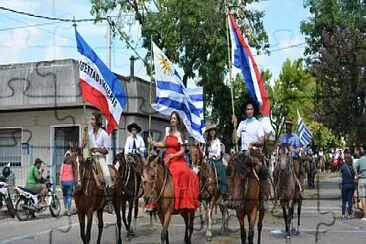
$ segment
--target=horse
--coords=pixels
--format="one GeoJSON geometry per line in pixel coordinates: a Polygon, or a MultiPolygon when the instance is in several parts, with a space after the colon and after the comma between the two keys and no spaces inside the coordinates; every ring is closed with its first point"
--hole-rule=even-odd
{"type": "MultiPolygon", "coordinates": [[[[213,208],[218,204],[220,196],[220,192],[218,190],[218,181],[216,172],[214,164],[209,164],[204,161],[204,157],[202,152],[197,145],[192,145],[190,157],[194,171],[197,172],[199,179],[199,200],[203,204],[205,211],[205,218],[207,223],[206,240],[211,242],[212,236],[212,216],[213,208]]],[[[226,207],[220,203],[219,205],[222,217],[221,230],[221,234],[224,234],[225,228],[225,223],[226,207]]],[[[202,213],[200,216],[202,224],[202,213]]],[[[201,213],[201,205],[200,207],[200,213],[201,213]]]]}
{"type": "Polygon", "coordinates": [[[326,164],[326,158],[323,156],[319,156],[318,159],[317,163],[317,167],[320,171],[321,172],[325,172],[326,164]]]}
{"type": "MultiPolygon", "coordinates": [[[[103,208],[105,204],[104,198],[105,194],[104,190],[98,187],[98,180],[97,173],[98,169],[94,160],[89,158],[84,160],[81,149],[75,147],[70,149],[72,158],[77,164],[77,168],[74,170],[78,184],[74,194],[74,199],[77,210],[80,228],[80,233],[82,241],[85,244],[90,243],[91,235],[91,230],[93,219],[93,215],[94,211],[97,211],[98,223],[98,235],[97,244],[101,243],[101,238],[103,230],[103,208]],[[87,216],[87,227],[85,232],[85,216],[87,216]]],[[[117,220],[118,236],[118,244],[122,243],[121,234],[121,217],[120,213],[121,199],[121,186],[118,172],[111,166],[109,166],[111,174],[112,180],[115,184],[112,197],[117,220]]]]}
{"type": "Polygon", "coordinates": [[[302,200],[300,197],[300,191],[299,182],[295,174],[294,168],[293,163],[294,165],[293,159],[288,155],[290,151],[288,144],[281,144],[278,149],[277,152],[276,162],[279,166],[279,171],[275,181],[278,199],[282,208],[285,225],[286,238],[289,239],[291,238],[291,223],[293,216],[295,203],[297,203],[298,208],[297,209],[298,223],[296,231],[297,235],[299,232],[300,221],[302,200]]]}
{"type": "Polygon", "coordinates": [[[314,190],[315,186],[315,177],[317,169],[316,168],[317,162],[316,164],[315,158],[307,155],[305,155],[303,162],[303,166],[304,166],[307,177],[308,187],[309,189],[313,188],[314,190]]]}
{"type": "Polygon", "coordinates": [[[184,241],[186,244],[190,244],[193,230],[195,210],[191,209],[182,209],[175,211],[174,206],[174,184],[173,179],[168,167],[165,164],[163,158],[156,156],[152,156],[144,163],[143,172],[144,200],[148,205],[151,201],[155,202],[159,218],[162,225],[161,238],[161,243],[169,243],[168,229],[172,214],[180,214],[184,218],[185,226],[185,234],[184,241]]]}
{"type": "Polygon", "coordinates": [[[249,227],[248,236],[248,240],[249,244],[253,244],[254,234],[254,229],[257,218],[257,212],[259,212],[258,220],[257,224],[258,236],[257,244],[261,244],[261,235],[265,210],[260,208],[260,182],[257,174],[258,168],[253,161],[252,156],[246,156],[243,152],[238,154],[234,154],[230,159],[228,163],[228,167],[231,196],[232,205],[236,212],[236,215],[240,224],[241,242],[246,244],[246,232],[244,222],[245,216],[248,216],[249,227]]]}
{"type": "Polygon", "coordinates": [[[122,219],[126,229],[127,233],[127,239],[130,240],[131,236],[135,235],[136,226],[136,222],[138,214],[139,206],[139,198],[142,197],[143,193],[140,188],[142,187],[141,180],[142,170],[143,164],[142,159],[140,156],[132,154],[127,155],[128,160],[126,160],[123,152],[116,155],[116,159],[119,163],[118,172],[121,178],[122,196],[123,194],[122,203],[122,219]],[[126,204],[128,201],[128,208],[129,206],[127,220],[126,217],[126,204]],[[133,224],[131,227],[132,216],[132,212],[134,209],[134,215],[133,224]]]}

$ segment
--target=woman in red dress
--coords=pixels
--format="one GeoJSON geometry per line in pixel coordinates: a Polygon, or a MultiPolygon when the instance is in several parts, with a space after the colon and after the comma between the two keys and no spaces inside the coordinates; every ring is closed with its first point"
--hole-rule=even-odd
{"type": "Polygon", "coordinates": [[[189,168],[187,163],[184,158],[185,148],[184,144],[183,135],[181,132],[182,125],[181,120],[179,114],[175,111],[173,111],[170,116],[170,128],[166,132],[166,136],[162,142],[149,141],[153,146],[160,147],[166,147],[166,154],[164,160],[169,169],[172,176],[174,182],[175,192],[175,210],[184,209],[197,209],[199,206],[198,194],[199,190],[199,184],[197,175],[189,168]]]}

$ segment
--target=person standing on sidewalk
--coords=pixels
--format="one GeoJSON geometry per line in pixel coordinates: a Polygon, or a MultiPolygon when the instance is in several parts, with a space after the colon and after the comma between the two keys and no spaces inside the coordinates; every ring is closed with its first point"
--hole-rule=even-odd
{"type": "Polygon", "coordinates": [[[361,158],[355,163],[354,167],[356,171],[356,176],[358,179],[358,189],[359,197],[361,202],[364,215],[364,217],[360,220],[362,221],[366,221],[366,147],[364,144],[361,149],[361,158]]]}
{"type": "Polygon", "coordinates": [[[63,198],[65,209],[64,215],[66,215],[71,216],[72,212],[71,206],[72,204],[72,197],[74,186],[74,178],[72,166],[73,162],[69,151],[67,151],[63,162],[61,165],[60,172],[60,183],[62,188],[63,198]]]}
{"type": "Polygon", "coordinates": [[[345,162],[341,165],[340,170],[341,175],[342,179],[341,187],[342,201],[342,219],[345,219],[346,215],[345,217],[346,205],[348,204],[347,210],[348,216],[347,214],[347,219],[351,219],[352,211],[352,198],[354,193],[355,187],[354,188],[355,171],[354,171],[351,153],[350,149],[346,149],[344,153],[345,155],[345,162]]]}

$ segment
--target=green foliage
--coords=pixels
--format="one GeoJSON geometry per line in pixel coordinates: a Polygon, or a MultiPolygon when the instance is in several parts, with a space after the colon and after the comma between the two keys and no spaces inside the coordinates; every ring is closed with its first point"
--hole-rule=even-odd
{"type": "MultiPolygon", "coordinates": [[[[250,46],[255,48],[259,51],[269,49],[268,37],[264,29],[262,20],[264,12],[251,10],[248,5],[259,0],[229,0],[225,1],[209,0],[166,0],[154,1],[143,0],[137,1],[107,0],[92,0],[92,15],[99,17],[106,15],[111,11],[117,10],[121,13],[132,13],[141,27],[143,47],[149,50],[145,62],[150,58],[150,43],[151,37],[157,45],[164,50],[170,60],[180,66],[184,71],[183,81],[186,85],[187,78],[194,78],[204,88],[206,107],[212,107],[212,120],[218,121],[223,131],[226,142],[230,142],[232,126],[230,121],[232,112],[231,106],[230,87],[223,82],[228,70],[227,66],[228,62],[227,40],[226,7],[230,8],[237,23],[242,32],[246,34],[250,46]]],[[[241,92],[237,93],[235,89],[236,98],[240,101],[236,104],[237,110],[245,96],[241,92]]],[[[123,27],[123,19],[117,25],[120,31],[123,27]]],[[[119,32],[126,38],[128,33],[119,32]]],[[[236,80],[234,86],[239,86],[236,80]]]]}
{"type": "Polygon", "coordinates": [[[338,137],[344,136],[352,142],[360,143],[366,141],[366,116],[365,112],[366,102],[366,74],[365,70],[366,58],[366,41],[365,37],[366,31],[366,1],[352,0],[317,0],[319,1],[309,1],[308,6],[310,10],[311,16],[308,20],[302,23],[301,30],[306,36],[307,46],[306,52],[309,56],[307,62],[311,72],[317,80],[316,111],[322,122],[326,124],[338,137]]]}
{"type": "Polygon", "coordinates": [[[313,106],[313,98],[315,90],[315,81],[313,78],[303,66],[302,58],[294,61],[286,60],[284,63],[279,78],[275,80],[273,87],[269,87],[269,94],[271,102],[271,123],[275,133],[275,139],[277,140],[283,131],[283,123],[285,118],[289,116],[295,123],[297,120],[297,109],[299,110],[303,117],[308,118],[312,116],[313,106]]]}

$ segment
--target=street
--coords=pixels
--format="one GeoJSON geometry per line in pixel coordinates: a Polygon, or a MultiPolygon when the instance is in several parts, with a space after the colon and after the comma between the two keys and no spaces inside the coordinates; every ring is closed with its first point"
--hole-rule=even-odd
{"type": "MultiPolygon", "coordinates": [[[[307,198],[303,203],[301,218],[300,234],[292,236],[292,243],[365,243],[366,235],[366,224],[360,221],[359,213],[350,220],[341,221],[340,217],[341,213],[340,209],[341,203],[339,186],[340,178],[334,174],[327,173],[327,176],[322,175],[319,177],[320,195],[318,199],[316,189],[305,190],[305,197],[307,198]]],[[[40,214],[36,218],[26,222],[21,222],[16,219],[12,219],[6,215],[3,207],[0,217],[1,243],[27,244],[34,243],[81,243],[78,220],[76,215],[70,217],[64,216],[57,218],[52,218],[48,210],[40,214]]],[[[137,225],[136,236],[127,242],[125,237],[126,233],[124,227],[122,228],[123,240],[124,243],[159,243],[161,227],[159,223],[154,221],[153,226],[150,226],[150,217],[145,213],[140,210],[137,225]]],[[[278,207],[273,214],[266,213],[263,224],[262,243],[286,243],[283,232],[284,224],[282,217],[282,212],[278,207]]],[[[211,243],[241,243],[240,238],[239,225],[233,211],[230,212],[231,217],[229,221],[230,232],[220,235],[220,216],[218,211],[216,217],[216,222],[213,227],[213,238],[211,243]]],[[[169,230],[169,236],[171,243],[183,243],[184,231],[184,225],[182,217],[178,216],[173,216],[169,230]]],[[[115,243],[115,216],[105,213],[104,216],[105,228],[102,238],[102,243],[115,243]]],[[[197,217],[194,231],[192,239],[193,243],[206,243],[205,237],[206,225],[199,231],[199,222],[197,217]]],[[[95,213],[92,231],[92,239],[91,243],[95,243],[97,236],[97,220],[95,213]]],[[[293,223],[295,228],[297,222],[296,209],[293,223]]],[[[257,239],[257,233],[255,233],[255,243],[257,239]]]]}

